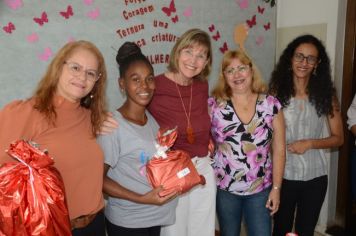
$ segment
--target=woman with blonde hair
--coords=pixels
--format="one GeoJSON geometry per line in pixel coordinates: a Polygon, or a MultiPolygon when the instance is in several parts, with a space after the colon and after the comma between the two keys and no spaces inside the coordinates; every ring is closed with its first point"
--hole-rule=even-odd
{"type": "Polygon", "coordinates": [[[217,183],[217,212],[220,228],[220,235],[225,236],[235,236],[240,235],[240,227],[242,218],[244,218],[247,226],[248,235],[255,236],[271,236],[271,217],[278,209],[280,191],[285,162],[284,129],[284,120],[279,101],[275,97],[265,94],[266,86],[263,82],[254,63],[243,51],[229,51],[224,54],[221,65],[220,75],[216,86],[213,90],[209,103],[212,124],[211,131],[216,147],[213,166],[217,183]]]}
{"type": "MultiPolygon", "coordinates": [[[[0,150],[6,150],[12,141],[22,139],[30,140],[38,144],[41,150],[48,150],[49,155],[54,158],[55,166],[63,177],[73,236],[86,235],[105,236],[104,216],[102,212],[104,205],[102,190],[103,180],[103,154],[95,138],[105,117],[106,109],[105,91],[107,76],[104,59],[98,48],[93,44],[87,41],[76,41],[67,44],[59,50],[48,67],[33,96],[29,99],[14,101],[5,106],[0,112],[0,150]]],[[[0,155],[0,164],[14,161],[3,151],[0,155]]]]}

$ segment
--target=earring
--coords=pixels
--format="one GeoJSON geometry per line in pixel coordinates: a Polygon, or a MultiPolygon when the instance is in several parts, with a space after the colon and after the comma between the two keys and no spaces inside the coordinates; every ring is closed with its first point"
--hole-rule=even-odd
{"type": "Polygon", "coordinates": [[[315,67],[312,73],[314,76],[317,76],[316,68],[315,67]]]}
{"type": "Polygon", "coordinates": [[[83,98],[82,98],[80,103],[81,105],[82,106],[88,109],[90,108],[91,103],[94,96],[91,92],[90,94],[89,94],[83,98]]]}

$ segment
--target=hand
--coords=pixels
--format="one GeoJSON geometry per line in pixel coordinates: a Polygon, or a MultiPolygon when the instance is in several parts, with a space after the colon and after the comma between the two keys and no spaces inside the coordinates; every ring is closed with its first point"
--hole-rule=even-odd
{"type": "Polygon", "coordinates": [[[304,154],[307,150],[311,149],[311,144],[309,140],[299,140],[297,141],[296,141],[287,145],[287,150],[292,153],[299,154],[304,154]]]}
{"type": "Polygon", "coordinates": [[[164,204],[172,200],[178,196],[178,192],[174,192],[170,194],[163,197],[161,197],[159,196],[159,192],[163,190],[163,186],[156,188],[148,192],[142,196],[142,202],[146,204],[158,205],[159,206],[164,204]]]}
{"type": "Polygon", "coordinates": [[[101,127],[100,126],[100,131],[97,133],[100,135],[110,134],[112,131],[118,127],[118,125],[117,121],[113,118],[113,114],[109,112],[108,112],[104,121],[101,127]]]}
{"type": "Polygon", "coordinates": [[[273,215],[278,211],[280,203],[280,189],[273,189],[272,187],[272,191],[271,189],[268,199],[266,203],[266,208],[267,208],[271,211],[270,213],[271,217],[273,215]]]}

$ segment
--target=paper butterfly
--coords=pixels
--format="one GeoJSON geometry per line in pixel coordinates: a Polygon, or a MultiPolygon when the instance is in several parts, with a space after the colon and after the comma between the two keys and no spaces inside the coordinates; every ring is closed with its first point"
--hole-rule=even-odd
{"type": "Polygon", "coordinates": [[[171,0],[169,7],[162,7],[162,11],[169,17],[173,11],[174,14],[176,11],[174,0],[171,0]]]}
{"type": "Polygon", "coordinates": [[[259,6],[258,7],[258,11],[261,15],[262,13],[263,15],[265,8],[263,8],[259,6]]]}
{"type": "Polygon", "coordinates": [[[8,25],[3,27],[3,30],[7,33],[11,34],[13,30],[15,30],[16,29],[14,24],[11,22],[9,22],[8,25]]]}
{"type": "Polygon", "coordinates": [[[250,19],[252,20],[248,20],[247,18],[246,23],[248,24],[249,28],[252,28],[255,24],[256,26],[256,15],[255,15],[250,19]]]}
{"type": "Polygon", "coordinates": [[[48,47],[44,49],[44,52],[39,54],[38,57],[41,61],[48,61],[48,59],[52,56],[52,52],[51,48],[48,47]]]}
{"type": "Polygon", "coordinates": [[[188,7],[183,11],[183,15],[188,18],[188,17],[192,16],[192,7],[190,6],[188,7]]]}
{"type": "Polygon", "coordinates": [[[228,48],[227,44],[225,41],[222,47],[219,47],[219,50],[223,53],[225,53],[226,50],[227,52],[228,48]]]}
{"type": "Polygon", "coordinates": [[[83,0],[84,4],[89,6],[90,5],[93,3],[93,0],[83,0]]]}
{"type": "Polygon", "coordinates": [[[263,25],[263,26],[266,31],[270,29],[270,22],[266,23],[268,24],[263,25]]]}
{"type": "Polygon", "coordinates": [[[93,20],[94,20],[101,15],[100,14],[99,8],[95,8],[97,9],[88,12],[87,15],[87,16],[93,20]]]}
{"type": "Polygon", "coordinates": [[[248,0],[236,0],[236,3],[239,5],[240,9],[244,9],[248,8],[249,4],[248,0]]]}
{"type": "Polygon", "coordinates": [[[215,25],[213,24],[207,28],[210,30],[208,31],[213,32],[215,29],[215,25]]]}
{"type": "Polygon", "coordinates": [[[73,10],[71,5],[69,5],[68,4],[67,9],[66,11],[61,11],[59,12],[61,16],[62,16],[66,19],[69,19],[72,15],[73,17],[73,10]]]}
{"type": "Polygon", "coordinates": [[[35,33],[33,33],[27,36],[27,41],[31,43],[37,42],[39,38],[37,34],[35,33]]]}
{"type": "Polygon", "coordinates": [[[23,3],[22,0],[5,0],[6,5],[10,8],[14,10],[15,10],[22,7],[23,3]]]}
{"type": "Polygon", "coordinates": [[[179,19],[177,14],[176,16],[171,18],[172,22],[174,23],[178,22],[179,19]]]}
{"type": "Polygon", "coordinates": [[[218,41],[220,38],[220,34],[218,30],[215,36],[214,34],[213,36],[212,36],[215,41],[218,41]]]}
{"type": "Polygon", "coordinates": [[[34,17],[33,20],[41,26],[43,26],[43,24],[48,22],[47,14],[46,12],[42,12],[41,16],[40,18],[34,17]]]}

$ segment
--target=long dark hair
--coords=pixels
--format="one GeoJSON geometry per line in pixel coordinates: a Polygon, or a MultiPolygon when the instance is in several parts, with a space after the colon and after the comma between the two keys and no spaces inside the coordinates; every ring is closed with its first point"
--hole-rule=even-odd
{"type": "Polygon", "coordinates": [[[318,115],[333,115],[333,100],[336,96],[336,92],[331,77],[331,73],[330,60],[327,54],[325,47],[321,41],[312,35],[303,35],[296,38],[291,42],[287,46],[280,57],[278,62],[273,72],[269,85],[269,92],[278,98],[284,108],[289,104],[291,97],[295,96],[295,91],[293,81],[292,58],[295,52],[296,48],[305,43],[311,44],[315,46],[318,52],[318,57],[319,63],[312,75],[308,83],[307,90],[309,100],[316,110],[318,115]]]}

